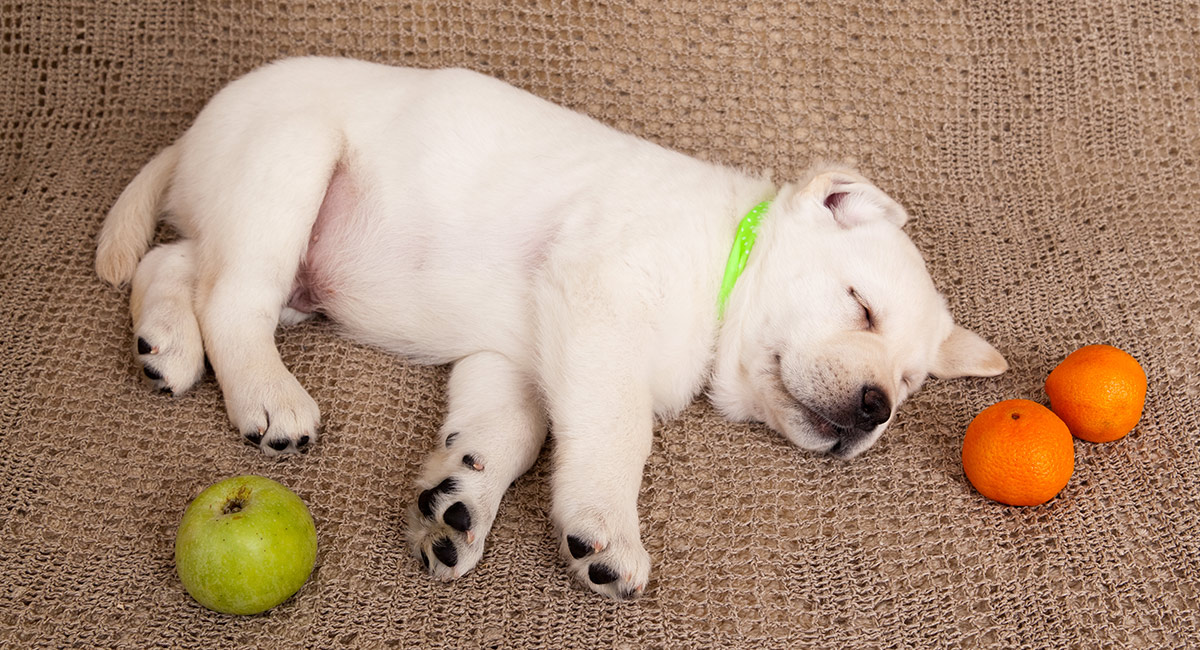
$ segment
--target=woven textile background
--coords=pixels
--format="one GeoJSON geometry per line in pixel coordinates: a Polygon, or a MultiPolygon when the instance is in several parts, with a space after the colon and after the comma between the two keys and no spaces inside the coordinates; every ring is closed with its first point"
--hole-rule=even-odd
{"type": "Polygon", "coordinates": [[[716,1],[567,2],[183,1],[0,1],[0,647],[43,647],[786,648],[922,647],[1153,648],[1200,647],[1200,215],[1200,6],[1196,2],[716,1]],[[509,492],[479,568],[453,584],[432,582],[403,550],[403,514],[417,469],[442,417],[445,369],[420,367],[338,338],[329,322],[309,322],[278,334],[284,360],[321,405],[326,432],[311,453],[278,462],[243,444],[227,420],[213,379],[177,400],[150,393],[132,362],[127,293],[104,285],[92,272],[94,238],[104,212],[144,162],[183,131],[213,91],[266,60],[309,52],[423,67],[463,66],[481,70],[627,131],[703,158],[793,178],[815,158],[848,159],[911,210],[910,231],[957,318],[998,345],[1013,369],[997,378],[929,383],[902,411],[879,445],[850,463],[800,452],[764,427],[725,423],[703,400],[658,430],[640,498],[644,539],[655,565],[647,596],[632,604],[613,604],[571,583],[549,526],[546,456],[509,492]],[[966,482],[958,456],[963,430],[975,413],[1001,398],[1045,400],[1043,377],[1070,350],[1097,341],[1121,346],[1141,360],[1149,375],[1147,411],[1131,436],[1105,446],[1076,442],[1077,470],[1065,492],[1041,508],[1010,508],[986,501],[966,482]],[[210,613],[188,598],[173,571],[173,532],[186,503],[205,486],[240,472],[284,481],[307,501],[318,524],[317,570],[295,598],[263,616],[237,618],[210,613]]]}

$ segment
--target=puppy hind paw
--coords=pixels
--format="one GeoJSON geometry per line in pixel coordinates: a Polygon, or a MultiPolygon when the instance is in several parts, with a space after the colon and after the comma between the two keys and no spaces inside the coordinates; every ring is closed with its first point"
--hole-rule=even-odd
{"type": "Polygon", "coordinates": [[[320,409],[295,378],[289,374],[278,383],[236,391],[226,387],[226,402],[232,422],[248,443],[258,447],[267,456],[301,453],[317,440],[320,430],[320,409]]]}
{"type": "Polygon", "coordinates": [[[287,419],[293,423],[286,426],[275,426],[268,415],[266,419],[266,426],[243,431],[243,436],[248,443],[258,447],[266,456],[288,455],[306,452],[317,436],[321,426],[315,419],[300,423],[305,419],[301,414],[289,413],[287,419]]]}
{"type": "Polygon", "coordinates": [[[195,385],[205,374],[204,356],[202,347],[185,345],[159,344],[150,342],[157,341],[157,337],[142,335],[136,337],[136,349],[135,360],[152,387],[161,393],[177,396],[184,393],[195,385]]]}
{"type": "Polygon", "coordinates": [[[307,434],[302,434],[294,440],[288,437],[276,437],[264,443],[264,432],[257,430],[242,433],[247,443],[260,448],[268,448],[275,453],[266,452],[268,456],[277,454],[302,453],[307,451],[309,445],[312,441],[313,437],[307,434]]]}

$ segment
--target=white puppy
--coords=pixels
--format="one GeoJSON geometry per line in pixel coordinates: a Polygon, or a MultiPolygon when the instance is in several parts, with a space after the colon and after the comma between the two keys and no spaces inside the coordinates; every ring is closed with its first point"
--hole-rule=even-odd
{"type": "Polygon", "coordinates": [[[179,395],[203,376],[206,351],[234,426],[269,455],[295,451],[316,440],[319,408],[280,360],[273,338],[276,327],[321,311],[337,322],[349,336],[423,362],[454,363],[442,435],[419,480],[409,528],[413,553],[439,578],[456,578],[477,564],[503,492],[534,461],[550,427],[556,436],[552,510],[567,563],[584,584],[613,598],[636,598],[648,581],[650,560],[640,541],[636,500],[656,418],[671,417],[708,386],[713,403],[730,419],[763,421],[804,449],[850,458],[875,442],[899,404],[931,374],[943,377],[1000,374],[1006,361],[981,338],[955,325],[917,251],[900,229],[908,217],[902,207],[854,172],[820,168],[798,184],[782,185],[696,160],[615,130],[490,78],[462,70],[426,71],[329,58],[301,58],[268,65],[230,84],[213,98],[185,134],[151,161],[116,201],[99,236],[96,271],[114,285],[133,280],[131,301],[139,361],[155,385],[179,395]],[[741,220],[764,200],[756,245],[733,248],[741,220]],[[160,205],[182,238],[148,253],[160,205]]]}

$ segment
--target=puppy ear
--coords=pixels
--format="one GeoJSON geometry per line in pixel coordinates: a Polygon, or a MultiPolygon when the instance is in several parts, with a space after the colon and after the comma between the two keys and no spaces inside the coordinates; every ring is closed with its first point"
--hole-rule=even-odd
{"type": "Polygon", "coordinates": [[[860,175],[850,170],[838,169],[818,173],[799,194],[822,205],[842,228],[851,228],[880,220],[886,221],[898,227],[904,226],[908,219],[908,214],[902,206],[860,175]]]}
{"type": "Polygon", "coordinates": [[[1008,369],[1008,364],[1001,354],[990,344],[978,335],[955,324],[950,334],[941,344],[930,372],[935,377],[946,379],[969,376],[976,377],[988,377],[1000,374],[1008,369]]]}

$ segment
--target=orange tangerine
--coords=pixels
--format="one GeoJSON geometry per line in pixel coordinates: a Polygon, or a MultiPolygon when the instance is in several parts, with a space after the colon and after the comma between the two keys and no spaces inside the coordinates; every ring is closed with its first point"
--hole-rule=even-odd
{"type": "Polygon", "coordinates": [[[1130,432],[1141,418],[1147,389],[1147,379],[1144,370],[1134,357],[1115,347],[1107,345],[1089,345],[1072,352],[1047,377],[1045,387],[1052,409],[1068,426],[1072,434],[1081,439],[1096,443],[1113,441],[1121,438],[1130,432]]]}
{"type": "Polygon", "coordinates": [[[1010,505],[1039,505],[1056,496],[1068,483],[1074,468],[1073,440],[1068,428],[1057,415],[1038,403],[1021,399],[1013,399],[997,403],[980,412],[968,426],[962,445],[962,462],[965,474],[973,486],[987,498],[1010,505]]]}

